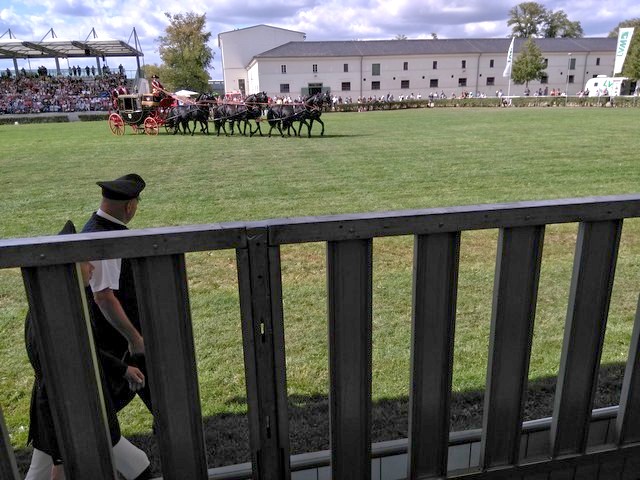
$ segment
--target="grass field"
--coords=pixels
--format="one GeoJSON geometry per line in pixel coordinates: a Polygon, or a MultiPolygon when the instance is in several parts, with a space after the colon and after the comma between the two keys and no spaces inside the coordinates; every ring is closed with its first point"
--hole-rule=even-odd
{"type": "MultiPolygon", "coordinates": [[[[0,126],[0,238],[53,234],[70,218],[80,227],[99,203],[99,189],[94,182],[137,171],[148,183],[132,228],[313,215],[631,193],[639,191],[640,179],[638,122],[640,109],[457,109],[453,108],[382,112],[325,114],[326,136],[313,138],[182,136],[112,136],[105,122],[0,126]]],[[[212,465],[246,460],[245,396],[234,251],[188,254],[187,259],[203,413],[208,418],[207,439],[212,465]]],[[[288,379],[292,413],[292,446],[295,451],[327,447],[326,399],[328,380],[324,244],[285,246],[282,251],[288,379]]],[[[399,237],[374,240],[374,270],[373,395],[377,405],[373,438],[386,439],[406,434],[406,399],[408,394],[409,366],[412,238],[399,237]]],[[[477,421],[483,402],[476,392],[484,387],[497,231],[480,231],[462,235],[453,389],[462,395],[461,407],[453,412],[452,425],[461,427],[477,421]]],[[[549,226],[546,232],[530,378],[544,392],[558,368],[577,225],[549,226]]],[[[19,270],[0,271],[0,401],[15,448],[22,448],[27,438],[29,397],[32,379],[23,344],[23,322],[26,305],[19,270]]],[[[640,223],[633,219],[625,223],[602,363],[611,364],[611,383],[619,381],[619,370],[612,366],[626,359],[640,281],[640,223]]],[[[138,402],[121,413],[123,432],[128,435],[148,433],[151,419],[138,402]]],[[[532,399],[529,416],[550,415],[550,404],[532,399]]],[[[617,403],[615,388],[601,397],[601,403],[617,403]]]]}

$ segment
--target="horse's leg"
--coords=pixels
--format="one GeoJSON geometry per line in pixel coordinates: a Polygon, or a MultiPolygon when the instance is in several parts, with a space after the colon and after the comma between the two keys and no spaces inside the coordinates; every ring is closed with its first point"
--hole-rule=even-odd
{"type": "Polygon", "coordinates": [[[319,135],[323,136],[324,134],[324,122],[319,118],[317,120],[321,125],[322,127],[321,134],[319,135]]]}

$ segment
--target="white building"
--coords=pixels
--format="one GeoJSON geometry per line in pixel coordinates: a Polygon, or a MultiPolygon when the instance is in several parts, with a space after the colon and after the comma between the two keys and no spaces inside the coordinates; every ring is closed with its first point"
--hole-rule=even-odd
{"type": "MultiPolygon", "coordinates": [[[[500,89],[504,94],[523,95],[526,86],[511,84],[508,77],[503,77],[510,42],[510,38],[415,40],[342,41],[306,42],[302,33],[261,25],[219,34],[221,48],[226,91],[241,90],[248,94],[264,91],[270,96],[287,95],[294,97],[323,90],[345,97],[359,97],[420,94],[424,99],[431,93],[460,94],[464,91],[494,96],[500,89]]],[[[547,63],[546,75],[542,80],[529,82],[531,96],[536,92],[554,89],[574,95],[583,89],[587,80],[598,75],[611,75],[615,58],[616,38],[586,38],[570,39],[558,38],[554,39],[535,39],[547,63]]],[[[515,61],[525,40],[516,38],[514,49],[515,61]]]]}
{"type": "Polygon", "coordinates": [[[256,26],[220,33],[218,37],[218,45],[221,50],[221,54],[223,73],[223,79],[226,92],[239,91],[244,94],[255,93],[247,91],[247,67],[254,56],[260,53],[290,42],[303,42],[307,36],[303,33],[265,25],[256,26]]]}

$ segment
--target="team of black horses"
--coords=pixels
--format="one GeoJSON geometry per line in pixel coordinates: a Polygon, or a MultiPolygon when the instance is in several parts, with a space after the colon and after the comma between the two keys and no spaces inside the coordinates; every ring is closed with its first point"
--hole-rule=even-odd
{"type": "Polygon", "coordinates": [[[265,112],[269,126],[268,137],[276,128],[281,136],[301,136],[303,126],[307,126],[307,136],[311,137],[311,130],[314,122],[318,122],[322,129],[320,135],[324,135],[324,123],[321,119],[322,112],[331,106],[331,97],[329,93],[318,93],[304,97],[302,101],[289,104],[269,104],[268,97],[265,92],[250,95],[242,102],[219,103],[211,95],[201,94],[194,103],[172,107],[167,113],[165,125],[167,129],[175,134],[179,132],[193,135],[199,127],[201,133],[209,135],[209,119],[213,120],[216,134],[234,135],[235,130],[244,135],[252,136],[257,133],[263,136],[261,125],[265,112]],[[252,120],[256,127],[251,125],[252,120]]]}

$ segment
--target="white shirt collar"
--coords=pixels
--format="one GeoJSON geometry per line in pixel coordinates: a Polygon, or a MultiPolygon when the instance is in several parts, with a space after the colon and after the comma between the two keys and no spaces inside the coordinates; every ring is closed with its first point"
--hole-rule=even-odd
{"type": "Polygon", "coordinates": [[[96,215],[97,215],[119,225],[125,226],[127,225],[120,220],[106,213],[100,209],[98,209],[96,213],[96,215]]]}

